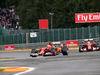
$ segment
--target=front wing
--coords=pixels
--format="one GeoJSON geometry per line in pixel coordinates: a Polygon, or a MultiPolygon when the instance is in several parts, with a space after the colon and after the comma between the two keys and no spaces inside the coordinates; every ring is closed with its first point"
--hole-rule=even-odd
{"type": "Polygon", "coordinates": [[[80,52],[87,51],[95,51],[100,50],[100,48],[98,47],[93,47],[92,49],[82,48],[79,49],[80,52]]]}

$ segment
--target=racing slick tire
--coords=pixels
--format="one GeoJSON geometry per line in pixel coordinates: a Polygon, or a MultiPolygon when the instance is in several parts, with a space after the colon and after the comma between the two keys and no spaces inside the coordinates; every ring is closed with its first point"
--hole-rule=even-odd
{"type": "Polygon", "coordinates": [[[32,49],[31,52],[32,53],[36,53],[37,50],[36,49],[32,49]]]}
{"type": "Polygon", "coordinates": [[[99,51],[100,49],[99,43],[97,43],[96,48],[99,48],[95,51],[99,51]]]}
{"type": "Polygon", "coordinates": [[[82,52],[84,51],[81,51],[82,47],[82,45],[79,45],[79,52],[82,52]]]}
{"type": "Polygon", "coordinates": [[[63,47],[61,51],[63,55],[68,55],[69,51],[67,47],[63,47]]]}
{"type": "Polygon", "coordinates": [[[30,55],[30,57],[37,57],[37,55],[30,55]]]}
{"type": "Polygon", "coordinates": [[[79,50],[80,53],[84,51],[79,50]]]}

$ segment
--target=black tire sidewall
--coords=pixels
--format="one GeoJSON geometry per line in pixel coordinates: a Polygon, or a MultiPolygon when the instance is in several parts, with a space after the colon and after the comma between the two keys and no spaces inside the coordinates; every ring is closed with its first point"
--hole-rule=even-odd
{"type": "Polygon", "coordinates": [[[67,47],[63,47],[61,51],[63,55],[68,55],[68,48],[67,47]]]}

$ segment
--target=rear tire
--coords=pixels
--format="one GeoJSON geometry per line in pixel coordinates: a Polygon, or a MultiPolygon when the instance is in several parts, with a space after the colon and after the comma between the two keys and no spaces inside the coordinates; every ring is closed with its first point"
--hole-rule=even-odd
{"type": "Polygon", "coordinates": [[[98,43],[97,42],[96,48],[99,48],[95,51],[99,51],[100,49],[100,47],[98,43]]]}
{"type": "Polygon", "coordinates": [[[67,47],[63,47],[61,51],[63,55],[68,55],[69,50],[68,49],[67,47]]]}
{"type": "Polygon", "coordinates": [[[33,57],[37,57],[37,55],[33,55],[35,56],[30,56],[33,57]]]}
{"type": "Polygon", "coordinates": [[[32,49],[31,52],[31,53],[35,53],[37,50],[36,49],[32,49]]]}

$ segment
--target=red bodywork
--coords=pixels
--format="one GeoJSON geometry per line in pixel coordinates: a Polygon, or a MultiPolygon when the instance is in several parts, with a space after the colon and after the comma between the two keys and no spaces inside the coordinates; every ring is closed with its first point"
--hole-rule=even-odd
{"type": "MultiPolygon", "coordinates": [[[[44,55],[44,52],[47,51],[49,52],[51,49],[52,48],[54,47],[49,45],[46,47],[44,47],[40,49],[40,54],[39,52],[38,56],[43,55],[44,55]]],[[[52,55],[54,54],[50,52],[51,55],[52,55]]]]}
{"type": "Polygon", "coordinates": [[[83,46],[87,46],[87,50],[93,50],[92,47],[94,45],[96,45],[96,43],[88,43],[90,44],[87,43],[85,44],[83,44],[83,46]]]}
{"type": "MultiPolygon", "coordinates": [[[[52,53],[51,50],[53,48],[54,48],[56,52],[56,53],[60,53],[61,52],[59,48],[58,48],[53,45],[47,45],[46,47],[42,47],[40,50],[36,50],[36,52],[31,52],[30,56],[36,57],[37,56],[44,56],[44,54],[49,55],[54,55],[53,51],[52,53]],[[48,53],[45,53],[46,52],[48,53]]],[[[60,44],[62,45],[62,43],[60,44]]],[[[62,46],[60,47],[62,48],[62,46]]]]}
{"type": "Polygon", "coordinates": [[[100,50],[100,46],[99,48],[96,43],[86,43],[81,45],[83,46],[79,48],[79,50],[80,52],[87,51],[100,50]]]}

